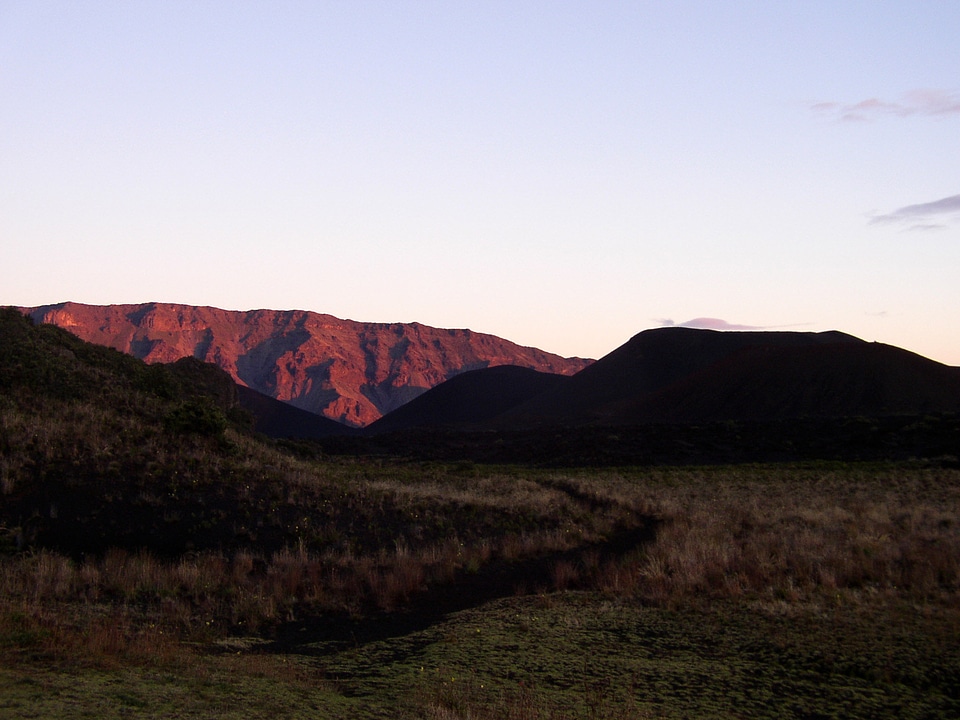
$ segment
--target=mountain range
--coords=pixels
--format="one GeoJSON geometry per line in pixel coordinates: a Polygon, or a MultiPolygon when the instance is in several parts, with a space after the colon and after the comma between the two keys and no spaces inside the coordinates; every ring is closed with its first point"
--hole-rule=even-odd
{"type": "MultiPolygon", "coordinates": [[[[643,331],[598,361],[566,360],[489,336],[410,325],[360,324],[305,312],[252,311],[244,314],[185,306],[65,306],[19,309],[61,333],[50,321],[80,336],[152,361],[143,368],[174,371],[181,386],[189,378],[201,378],[200,389],[216,388],[221,407],[242,409],[254,429],[269,437],[317,440],[325,452],[554,464],[619,464],[729,462],[807,458],[859,459],[929,457],[960,458],[960,370],[893,346],[868,342],[841,332],[727,332],[671,327],[643,331]],[[324,397],[392,400],[396,407],[363,427],[327,417],[276,398],[295,395],[301,405],[321,404],[324,397]],[[529,366],[539,361],[570,373],[544,372],[529,366]],[[368,361],[359,369],[355,356],[359,351],[368,361]],[[511,364],[507,351],[528,365],[511,364]],[[252,387],[256,378],[270,395],[252,387]]],[[[52,387],[77,381],[48,372],[43,383],[52,387]]]]}
{"type": "Polygon", "coordinates": [[[69,304],[20,309],[38,322],[56,324],[86,340],[112,347],[155,364],[191,357],[218,365],[236,381],[238,402],[255,417],[257,430],[275,437],[325,438],[358,434],[369,437],[432,429],[460,432],[525,432],[553,428],[605,428],[733,422],[772,423],[784,421],[960,413],[960,368],[946,366],[903,349],[862,340],[841,332],[718,331],[671,327],[643,331],[597,361],[561,357],[467,330],[443,330],[416,324],[359,323],[302,311],[225,311],[212,308],[160,304],[96,306],[69,304]]]}
{"type": "Polygon", "coordinates": [[[222,367],[239,385],[309,412],[355,427],[365,426],[431,388],[463,372],[501,365],[519,366],[553,374],[572,375],[593,362],[587,359],[567,358],[466,329],[440,329],[416,323],[375,323],[351,321],[313,312],[265,310],[237,311],[163,303],[99,306],[70,302],[19,309],[38,323],[54,324],[89,342],[109,346],[150,363],[169,363],[188,356],[222,367]]]}

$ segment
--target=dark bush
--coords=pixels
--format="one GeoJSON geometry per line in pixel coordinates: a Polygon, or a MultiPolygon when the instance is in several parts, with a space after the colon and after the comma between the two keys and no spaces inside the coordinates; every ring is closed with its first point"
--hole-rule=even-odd
{"type": "Polygon", "coordinates": [[[168,413],[164,419],[167,429],[178,434],[195,434],[207,437],[221,437],[228,426],[228,421],[223,412],[208,402],[196,400],[189,400],[182,403],[168,413]]]}

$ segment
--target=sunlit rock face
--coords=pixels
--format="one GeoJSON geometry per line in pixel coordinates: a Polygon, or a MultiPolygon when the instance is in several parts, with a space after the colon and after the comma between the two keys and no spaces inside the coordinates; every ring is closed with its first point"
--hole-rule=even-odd
{"type": "Polygon", "coordinates": [[[355,322],[313,312],[264,310],[236,311],[162,303],[99,306],[65,303],[24,309],[36,322],[56,324],[91,342],[109,346],[149,362],[170,362],[190,356],[215,364],[227,371],[237,382],[301,408],[353,426],[364,426],[449,378],[469,370],[502,365],[513,365],[570,376],[590,364],[590,360],[563,357],[465,329],[442,329],[416,324],[355,322]]]}

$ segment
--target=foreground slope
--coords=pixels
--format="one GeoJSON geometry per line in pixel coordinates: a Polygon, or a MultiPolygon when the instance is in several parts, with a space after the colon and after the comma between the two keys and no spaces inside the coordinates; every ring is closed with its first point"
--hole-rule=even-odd
{"type": "MultiPolygon", "coordinates": [[[[111,548],[144,549],[167,556],[192,550],[254,548],[267,554],[291,545],[331,540],[358,524],[354,543],[377,542],[378,533],[390,533],[371,513],[380,513],[339,483],[305,482],[306,472],[296,461],[249,431],[256,419],[243,406],[237,385],[218,367],[188,357],[171,364],[148,364],[112,349],[88,343],[55,326],[34,324],[14,309],[0,309],[0,550],[50,547],[75,556],[103,553],[111,548]],[[292,496],[303,500],[303,508],[287,501],[292,496]]],[[[334,422],[312,415],[316,425],[334,422]]]]}
{"type": "Polygon", "coordinates": [[[242,385],[311,412],[354,426],[366,425],[432,387],[460,373],[474,369],[502,365],[517,365],[545,372],[570,375],[589,365],[589,360],[562,357],[485,334],[459,329],[440,329],[414,323],[363,323],[305,311],[254,310],[243,312],[163,303],[99,306],[65,303],[21,309],[37,322],[57,325],[88,341],[117,349],[153,364],[191,356],[220,366],[242,385]]]}
{"type": "MultiPolygon", "coordinates": [[[[267,558],[290,547],[317,552],[380,553],[386,548],[429,549],[448,544],[459,554],[465,541],[482,539],[489,552],[492,540],[523,532],[548,534],[585,518],[589,525],[576,534],[581,539],[603,524],[583,514],[578,496],[548,485],[521,489],[515,503],[500,490],[465,493],[462,488],[430,486],[426,491],[407,492],[405,474],[370,478],[361,461],[321,462],[315,444],[274,443],[250,431],[256,419],[243,407],[242,390],[220,368],[192,358],[152,366],[118,351],[84,341],[53,325],[35,325],[17,310],[0,308],[0,554],[19,549],[55,549],[75,557],[101,555],[115,548],[174,556],[187,552],[258,553],[267,558]]],[[[609,526],[637,513],[614,503],[609,506],[609,526]]],[[[268,415],[268,423],[297,421],[297,417],[268,415]]],[[[412,477],[432,484],[429,473],[412,472],[412,477]]]]}

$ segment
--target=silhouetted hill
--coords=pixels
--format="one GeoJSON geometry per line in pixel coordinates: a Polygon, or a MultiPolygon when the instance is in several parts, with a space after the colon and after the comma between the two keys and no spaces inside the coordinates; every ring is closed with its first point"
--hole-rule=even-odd
{"type": "Polygon", "coordinates": [[[324,442],[329,452],[393,454],[425,459],[517,462],[550,465],[684,464],[825,459],[844,460],[932,458],[951,465],[960,454],[960,368],[949,367],[895,347],[863,341],[843,333],[735,332],[669,328],[644,332],[574,376],[543,388],[522,387],[522,375],[511,375],[519,387],[497,389],[501,377],[491,374],[452,380],[421,397],[422,407],[412,403],[373,427],[376,436],[324,442]],[[495,402],[473,415],[471,409],[485,393],[515,401],[522,393],[530,398],[492,417],[495,402]],[[456,423],[467,416],[471,423],[456,423]]]}
{"type": "Polygon", "coordinates": [[[365,426],[440,383],[466,371],[502,365],[516,365],[552,373],[571,375],[589,364],[590,360],[567,358],[466,329],[439,329],[415,323],[362,323],[313,312],[264,310],[228,311],[215,308],[159,303],[101,306],[65,303],[21,309],[37,322],[57,325],[88,341],[115,348],[151,363],[168,363],[184,357],[193,357],[220,366],[238,383],[307,411],[353,426],[365,426]]]}
{"type": "Polygon", "coordinates": [[[839,332],[809,333],[783,332],[724,332],[671,327],[646,331],[571,378],[568,383],[537,396],[497,418],[493,423],[499,428],[594,424],[615,425],[645,422],[706,422],[716,420],[746,420],[797,417],[846,417],[862,415],[896,414],[960,410],[960,371],[897,348],[863,341],[839,332]]]}
{"type": "Polygon", "coordinates": [[[484,423],[539,394],[562,386],[571,379],[561,375],[543,373],[527,368],[512,366],[499,366],[461,374],[430,390],[385,416],[365,429],[365,434],[371,435],[415,428],[431,427],[466,428],[484,423]]]}
{"type": "Polygon", "coordinates": [[[771,345],[760,345],[743,348],[704,369],[645,398],[609,406],[610,417],[617,423],[633,423],[645,421],[691,422],[698,423],[722,420],[775,420],[793,418],[875,417],[960,411],[960,369],[944,365],[902,349],[878,343],[840,343],[787,348],[771,345]]]}

